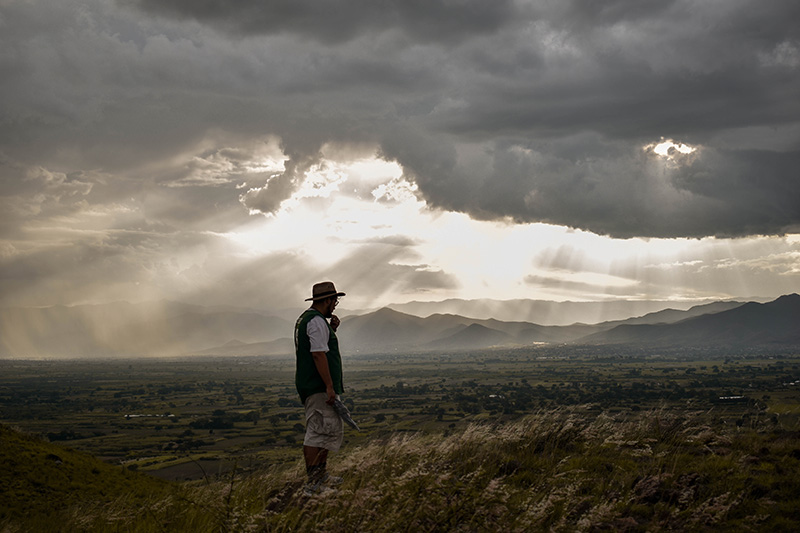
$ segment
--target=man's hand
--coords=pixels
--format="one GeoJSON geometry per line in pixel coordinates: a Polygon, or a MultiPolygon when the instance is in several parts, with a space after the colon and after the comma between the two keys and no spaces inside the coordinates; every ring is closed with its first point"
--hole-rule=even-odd
{"type": "Polygon", "coordinates": [[[327,405],[333,405],[335,401],[336,397],[336,394],[332,385],[328,385],[326,389],[326,393],[328,397],[326,401],[327,405]]]}
{"type": "Polygon", "coordinates": [[[333,330],[335,332],[340,324],[340,320],[337,315],[332,315],[331,318],[330,323],[331,327],[333,330]]]}

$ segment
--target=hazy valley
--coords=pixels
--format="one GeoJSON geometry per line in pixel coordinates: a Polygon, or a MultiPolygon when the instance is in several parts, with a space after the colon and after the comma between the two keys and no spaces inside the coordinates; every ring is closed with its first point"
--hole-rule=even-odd
{"type": "MultiPolygon", "coordinates": [[[[770,302],[717,302],[695,306],[685,310],[663,309],[640,316],[594,324],[544,325],[525,320],[515,321],[475,318],[454,314],[436,313],[422,317],[387,308],[361,314],[342,314],[341,339],[347,353],[437,352],[443,350],[470,350],[494,347],[516,347],[540,344],[624,344],[686,347],[700,345],[752,347],[780,347],[800,344],[800,295],[791,294],[770,302]]],[[[293,350],[291,339],[294,315],[300,310],[282,310],[277,314],[249,309],[203,307],[164,301],[144,304],[116,303],[92,306],[33,308],[9,308],[0,310],[0,358],[47,358],[212,355],[290,355],[293,350]]],[[[519,309],[520,301],[508,302],[510,309],[519,309]]],[[[563,304],[570,310],[582,304],[570,302],[563,304]]],[[[589,310],[597,304],[587,302],[589,310]]]]}

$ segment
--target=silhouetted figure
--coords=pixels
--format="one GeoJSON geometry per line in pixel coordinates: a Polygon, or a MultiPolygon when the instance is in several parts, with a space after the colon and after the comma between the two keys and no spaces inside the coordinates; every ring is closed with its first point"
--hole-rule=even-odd
{"type": "Polygon", "coordinates": [[[343,292],[337,292],[333,282],[316,283],[312,288],[311,307],[301,314],[295,325],[296,371],[295,379],[296,387],[305,408],[306,420],[306,430],[303,448],[308,480],[303,491],[310,495],[326,490],[330,485],[340,483],[341,479],[327,473],[327,453],[338,451],[343,441],[343,427],[342,420],[334,408],[334,403],[343,391],[342,364],[336,332],[340,322],[333,312],[343,292]]]}

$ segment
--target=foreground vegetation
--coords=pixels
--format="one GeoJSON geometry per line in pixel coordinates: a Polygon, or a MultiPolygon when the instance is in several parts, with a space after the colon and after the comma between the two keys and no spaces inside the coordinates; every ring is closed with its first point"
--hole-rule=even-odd
{"type": "MultiPolygon", "coordinates": [[[[655,531],[659,530],[728,531],[797,531],[800,526],[800,428],[776,424],[768,417],[755,417],[744,427],[717,424],[713,412],[642,411],[633,416],[597,414],[578,407],[541,411],[513,422],[472,424],[447,436],[436,433],[395,434],[342,452],[330,466],[346,480],[337,491],[311,497],[303,496],[299,465],[268,468],[239,477],[235,472],[217,480],[184,484],[171,492],[156,492],[146,501],[128,492],[111,501],[73,503],[50,524],[50,531],[495,531],[655,531]]],[[[7,522],[6,531],[28,531],[25,519],[7,522]]]]}
{"type": "Polygon", "coordinates": [[[347,431],[345,448],[329,461],[331,470],[346,479],[337,491],[309,498],[302,495],[303,475],[299,450],[303,429],[291,384],[292,362],[259,358],[157,361],[53,362],[0,361],[0,420],[23,431],[0,425],[0,458],[5,468],[0,475],[0,531],[608,531],[709,530],[720,531],[800,531],[800,397],[796,354],[630,354],[551,349],[417,357],[366,357],[348,360],[348,402],[363,432],[347,431]],[[164,483],[151,475],[184,481],[164,483]]]}
{"type": "Polygon", "coordinates": [[[127,469],[105,463],[90,455],[53,444],[39,437],[27,434],[0,424],[0,523],[0,531],[22,529],[33,531],[54,531],[59,529],[71,515],[72,511],[87,502],[106,504],[117,501],[122,497],[131,506],[145,505],[154,499],[161,499],[174,492],[175,487],[161,480],[148,476],[135,474],[127,469]]]}

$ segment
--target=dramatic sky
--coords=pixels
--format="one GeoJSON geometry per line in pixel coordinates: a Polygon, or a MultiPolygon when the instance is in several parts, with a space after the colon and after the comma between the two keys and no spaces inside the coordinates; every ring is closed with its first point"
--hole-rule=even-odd
{"type": "Polygon", "coordinates": [[[65,304],[164,298],[199,303],[264,307],[298,305],[315,281],[330,279],[348,293],[348,308],[444,298],[683,299],[776,296],[800,289],[800,3],[795,0],[492,0],[80,0],[0,0],[0,306],[65,304]]]}

